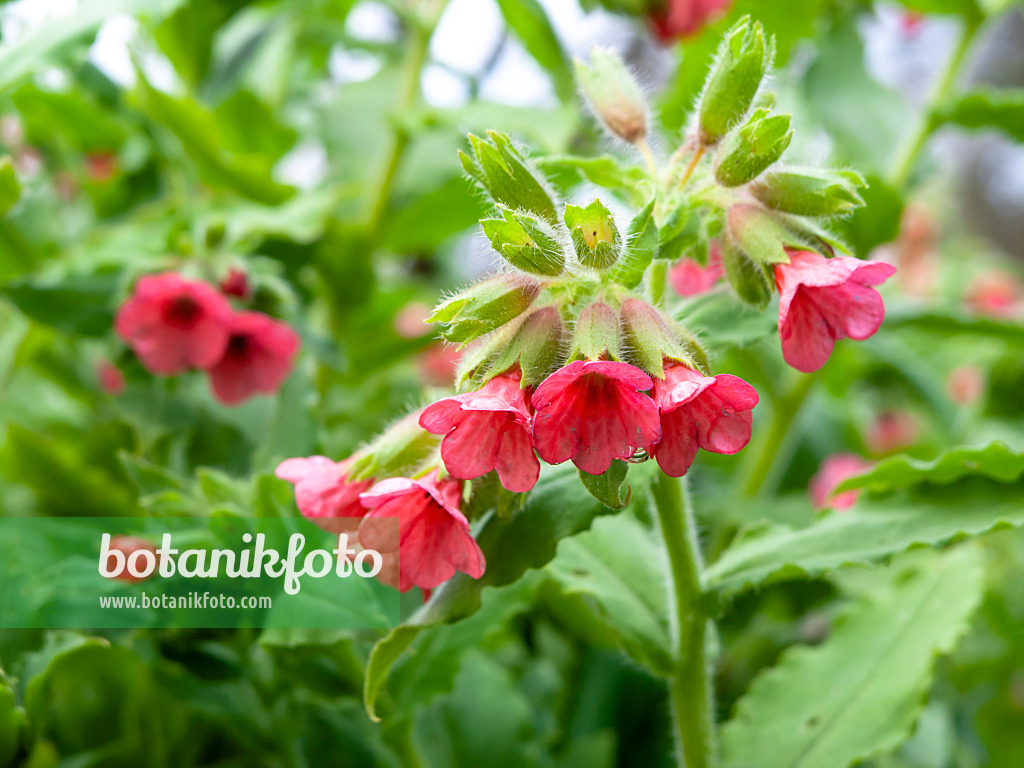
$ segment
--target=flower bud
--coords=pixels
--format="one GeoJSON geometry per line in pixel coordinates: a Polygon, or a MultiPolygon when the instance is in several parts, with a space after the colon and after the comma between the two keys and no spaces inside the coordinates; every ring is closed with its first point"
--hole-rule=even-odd
{"type": "Polygon", "coordinates": [[[715,170],[716,181],[724,187],[736,187],[753,180],[779,159],[791,142],[790,115],[777,115],[769,117],[768,109],[758,109],[745,125],[727,136],[719,152],[715,170]]]}
{"type": "Polygon", "coordinates": [[[610,133],[630,143],[636,143],[647,135],[647,106],[641,90],[616,51],[595,46],[591,52],[589,66],[577,58],[574,63],[577,81],[595,115],[610,133]]]}
{"type": "Polygon", "coordinates": [[[738,203],[731,206],[726,213],[726,234],[741,251],[757,262],[768,265],[788,262],[785,247],[802,245],[771,213],[757,204],[745,203],[738,203]]]}
{"type": "Polygon", "coordinates": [[[805,216],[832,216],[850,212],[864,205],[864,201],[857,191],[867,185],[862,176],[852,171],[837,171],[813,169],[788,169],[770,173],[752,185],[751,189],[756,198],[769,207],[785,212],[805,216]]]}
{"type": "Polygon", "coordinates": [[[532,303],[540,291],[540,283],[517,275],[500,275],[477,284],[444,302],[435,309],[428,321],[444,323],[443,336],[451,342],[466,343],[498,328],[523,313],[532,303]]]}
{"type": "Polygon", "coordinates": [[[347,478],[349,482],[398,475],[411,474],[422,468],[421,464],[431,456],[439,442],[439,438],[423,429],[418,423],[422,408],[400,419],[369,444],[360,449],[352,456],[347,478]]]}
{"type": "Polygon", "coordinates": [[[722,239],[722,252],[723,266],[727,279],[741,299],[752,305],[763,309],[769,302],[774,289],[770,268],[745,253],[731,237],[727,236],[722,239]]]}
{"type": "Polygon", "coordinates": [[[675,360],[693,369],[706,368],[707,364],[705,354],[693,337],[676,324],[665,317],[656,309],[640,299],[632,298],[624,302],[620,312],[623,345],[632,361],[640,368],[653,377],[660,379],[664,378],[664,361],[668,359],[675,360]]]}
{"type": "Polygon", "coordinates": [[[750,16],[744,16],[728,31],[718,50],[715,61],[699,101],[699,139],[704,146],[714,145],[747,113],[755,98],[774,55],[774,38],[766,38],[760,22],[751,23],[750,16]]]}
{"type": "Polygon", "coordinates": [[[532,386],[538,384],[559,365],[565,339],[565,329],[558,307],[549,305],[532,311],[521,324],[502,352],[487,365],[487,373],[483,378],[485,382],[518,364],[522,374],[522,386],[532,386]]]}
{"type": "Polygon", "coordinates": [[[488,140],[469,134],[473,157],[460,150],[459,156],[465,171],[496,203],[507,208],[527,210],[553,223],[556,219],[556,204],[545,179],[517,150],[508,135],[495,131],[487,131],[488,140]]]}
{"type": "Polygon", "coordinates": [[[619,341],[619,325],[617,313],[604,302],[597,302],[586,307],[577,318],[569,360],[621,360],[619,341]]]}
{"type": "Polygon", "coordinates": [[[564,216],[565,223],[571,234],[576,254],[580,263],[587,267],[601,270],[610,268],[618,261],[621,251],[621,238],[612,214],[600,200],[595,199],[587,208],[567,204],[564,216]]]}
{"type": "Polygon", "coordinates": [[[564,272],[565,256],[550,226],[537,217],[524,213],[517,213],[501,208],[503,219],[485,219],[480,222],[494,249],[499,252],[510,265],[527,273],[544,276],[556,276],[564,272]]]}

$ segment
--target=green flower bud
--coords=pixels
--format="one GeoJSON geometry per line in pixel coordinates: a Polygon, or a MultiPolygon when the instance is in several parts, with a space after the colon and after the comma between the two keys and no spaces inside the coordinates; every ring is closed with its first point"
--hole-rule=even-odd
{"type": "Polygon", "coordinates": [[[621,253],[622,242],[612,214],[600,200],[595,199],[587,208],[567,204],[564,216],[565,223],[571,234],[576,254],[580,263],[587,267],[601,270],[610,268],[617,262],[621,253]]]}
{"type": "Polygon", "coordinates": [[[550,373],[558,367],[563,351],[566,333],[559,309],[552,304],[534,310],[525,318],[503,350],[486,367],[483,383],[517,365],[522,373],[522,386],[536,386],[550,373]]]}
{"type": "Polygon", "coordinates": [[[705,146],[712,146],[722,139],[733,125],[740,121],[750,108],[773,58],[774,50],[774,38],[766,38],[761,24],[745,16],[729,30],[719,48],[712,68],[699,101],[699,140],[705,146]]]}
{"type": "Polygon", "coordinates": [[[420,469],[420,465],[430,457],[440,442],[440,438],[423,429],[418,422],[422,408],[400,419],[370,443],[357,451],[353,456],[348,475],[350,481],[354,481],[392,476],[413,474],[420,469]]]}
{"type": "Polygon", "coordinates": [[[574,62],[577,81],[595,115],[610,133],[630,143],[635,143],[645,138],[648,131],[646,102],[638,85],[616,51],[595,46],[591,52],[589,66],[577,58],[574,62]]]}
{"type": "Polygon", "coordinates": [[[631,361],[650,375],[660,379],[664,378],[664,359],[675,360],[695,369],[706,368],[707,363],[705,354],[692,336],[653,307],[640,299],[630,298],[623,303],[620,314],[623,344],[631,361]]]}
{"type": "Polygon", "coordinates": [[[806,216],[832,216],[848,213],[865,204],[858,191],[867,185],[861,174],[851,171],[837,171],[808,168],[804,169],[787,169],[772,172],[753,184],[751,189],[756,198],[769,207],[789,213],[806,216]]]}
{"type": "Polygon", "coordinates": [[[514,275],[500,275],[479,283],[449,299],[438,306],[427,321],[445,324],[442,335],[450,341],[464,344],[498,328],[522,314],[533,302],[540,291],[541,285],[534,280],[514,275]]]}
{"type": "Polygon", "coordinates": [[[751,305],[763,309],[769,302],[774,291],[774,283],[770,267],[752,258],[741,249],[730,236],[722,238],[722,259],[727,279],[740,298],[751,305]]]}
{"type": "Polygon", "coordinates": [[[719,151],[715,171],[716,180],[724,187],[736,187],[751,181],[780,159],[792,139],[789,115],[777,115],[769,117],[768,109],[758,109],[743,127],[728,134],[719,151]]]}
{"type": "Polygon", "coordinates": [[[512,212],[501,208],[503,219],[485,219],[480,222],[493,247],[514,267],[530,274],[545,276],[558,276],[564,271],[565,256],[552,228],[540,219],[529,214],[512,212]]]}
{"type": "Polygon", "coordinates": [[[604,359],[621,360],[619,341],[619,323],[617,313],[605,303],[597,302],[586,307],[577,318],[569,360],[597,360],[604,359]]]}
{"type": "Polygon", "coordinates": [[[487,131],[488,140],[469,134],[473,157],[460,150],[459,156],[465,171],[491,198],[495,203],[511,209],[519,209],[529,211],[552,223],[556,220],[556,205],[553,194],[549,191],[546,179],[520,154],[506,134],[495,131],[487,131]]]}

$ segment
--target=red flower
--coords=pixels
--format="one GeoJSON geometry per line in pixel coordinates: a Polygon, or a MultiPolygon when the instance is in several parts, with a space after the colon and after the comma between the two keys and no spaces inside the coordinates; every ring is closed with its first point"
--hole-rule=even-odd
{"type": "Polygon", "coordinates": [[[676,39],[688,37],[697,33],[704,27],[725,13],[732,0],[664,0],[663,7],[648,15],[655,35],[664,43],[670,43],[676,39]]]}
{"type": "Polygon", "coordinates": [[[717,242],[713,242],[710,248],[706,266],[702,267],[694,260],[684,258],[673,267],[670,273],[670,279],[673,287],[680,296],[687,297],[701,294],[711,290],[724,274],[721,250],[717,242]]]}
{"type": "Polygon", "coordinates": [[[540,456],[549,463],[556,464],[571,459],[578,468],[590,474],[598,475],[607,471],[613,460],[630,458],[638,448],[648,448],[662,439],[658,411],[654,401],[642,392],[654,386],[651,377],[632,365],[611,361],[576,361],[552,374],[539,385],[532,399],[536,413],[534,419],[534,442],[540,456]]]}
{"type": "MultiPolygon", "coordinates": [[[[396,517],[400,520],[400,588],[404,593],[414,585],[424,589],[432,589],[452,577],[457,570],[479,579],[485,571],[485,557],[470,532],[468,521],[459,509],[461,498],[461,482],[450,478],[440,479],[437,471],[421,479],[392,478],[379,482],[370,490],[359,495],[363,506],[370,510],[365,518],[396,517]]],[[[375,538],[379,527],[364,524],[360,530],[360,543],[366,548],[377,548],[375,538]]]]}
{"type": "Polygon", "coordinates": [[[677,477],[685,475],[695,457],[698,448],[721,454],[734,454],[746,446],[751,437],[752,421],[751,409],[758,403],[758,396],[753,387],[738,377],[726,374],[707,377],[681,364],[671,364],[665,367],[665,381],[655,380],[652,395],[660,410],[663,439],[653,450],[659,465],[666,474],[677,477]]]}
{"type": "Polygon", "coordinates": [[[844,453],[830,456],[824,461],[816,475],[812,478],[808,490],[812,504],[818,509],[831,508],[838,510],[844,510],[853,506],[859,495],[859,490],[853,490],[834,495],[833,491],[837,486],[848,478],[862,473],[871,467],[871,463],[857,455],[844,453]]]}
{"type": "Polygon", "coordinates": [[[177,374],[191,367],[208,368],[221,358],[227,346],[231,321],[231,308],[226,299],[206,283],[186,280],[175,272],[141,277],[133,294],[119,310],[115,320],[116,333],[132,347],[142,363],[150,372],[163,375],[177,374]]]}
{"type": "MultiPolygon", "coordinates": [[[[113,571],[116,567],[116,561],[113,565],[109,562],[111,558],[117,559],[117,555],[112,554],[116,551],[123,554],[125,564],[122,570],[117,575],[110,578],[131,583],[137,583],[145,580],[153,574],[142,576],[136,576],[129,571],[127,561],[136,552],[143,551],[152,553],[155,567],[159,568],[160,560],[157,556],[157,548],[149,541],[133,535],[114,535],[109,544],[107,562],[105,566],[108,572],[113,571]]],[[[136,558],[136,570],[144,571],[148,558],[136,558]]]]}
{"type": "Polygon", "coordinates": [[[258,393],[273,395],[290,372],[294,358],[300,346],[300,338],[291,327],[259,312],[241,312],[231,319],[230,336],[222,357],[208,371],[212,390],[217,399],[228,406],[240,403],[258,393]]]}
{"type": "Polygon", "coordinates": [[[881,297],[871,286],[879,285],[895,273],[895,267],[885,262],[865,262],[852,257],[826,258],[816,253],[792,250],[789,254],[791,263],[775,265],[775,277],[780,296],[779,313],[779,330],[784,358],[788,364],[803,372],[811,372],[822,367],[832,352],[835,341],[844,338],[863,340],[877,332],[884,318],[884,307],[881,297]]]}
{"type": "Polygon", "coordinates": [[[424,386],[451,387],[462,353],[458,346],[444,342],[435,342],[424,349],[417,358],[417,365],[420,378],[424,386]]]}
{"type": "Polygon", "coordinates": [[[1020,314],[1021,301],[1024,291],[1018,278],[1008,273],[992,270],[980,274],[973,280],[968,288],[965,300],[967,307],[977,313],[999,319],[1012,319],[1020,314]]]}
{"type": "Polygon", "coordinates": [[[118,396],[124,393],[126,385],[124,376],[120,369],[110,362],[105,360],[97,363],[97,374],[101,390],[106,394],[113,396],[118,396]]]}
{"type": "Polygon", "coordinates": [[[276,476],[295,485],[296,505],[304,516],[314,518],[363,517],[366,512],[360,501],[359,495],[374,485],[374,479],[349,482],[348,473],[351,460],[336,462],[324,456],[313,456],[306,458],[290,458],[278,465],[275,471],[276,476]]]}
{"type": "Polygon", "coordinates": [[[871,453],[876,454],[887,454],[913,445],[919,437],[919,428],[916,420],[909,412],[901,410],[887,410],[878,414],[868,427],[865,437],[865,441],[871,453]]]}
{"type": "Polygon", "coordinates": [[[94,182],[101,183],[110,180],[116,173],[118,169],[118,160],[115,154],[108,152],[99,152],[86,155],[85,160],[85,168],[87,177],[94,182]]]}
{"type": "Polygon", "coordinates": [[[986,386],[984,373],[979,367],[972,365],[966,365],[952,370],[947,379],[947,393],[952,401],[961,405],[970,405],[979,400],[983,394],[986,386]]]}
{"type": "Polygon", "coordinates": [[[222,293],[238,297],[242,299],[248,299],[251,294],[251,289],[246,272],[236,267],[231,267],[226,274],[221,280],[219,286],[222,293]]]}
{"type": "Polygon", "coordinates": [[[516,371],[495,377],[479,391],[445,398],[426,408],[419,418],[419,424],[432,434],[445,435],[441,448],[441,455],[448,472],[454,477],[466,480],[478,477],[496,469],[503,486],[513,492],[526,492],[533,488],[539,476],[539,462],[534,454],[531,438],[529,393],[520,386],[521,374],[516,371]]]}

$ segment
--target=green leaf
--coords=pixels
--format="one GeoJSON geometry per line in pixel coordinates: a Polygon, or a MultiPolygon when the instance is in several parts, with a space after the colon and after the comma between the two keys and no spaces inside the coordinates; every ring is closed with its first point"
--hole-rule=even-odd
{"type": "Polygon", "coordinates": [[[21,734],[25,725],[25,716],[23,711],[16,706],[13,692],[5,682],[0,679],[0,766],[8,766],[13,764],[14,757],[18,754],[21,738],[21,734]]]}
{"type": "Polygon", "coordinates": [[[21,192],[21,187],[10,156],[4,156],[0,161],[0,216],[5,215],[19,199],[21,192]]]}
{"type": "Polygon", "coordinates": [[[567,101],[573,97],[575,88],[571,72],[563,49],[542,5],[536,0],[498,0],[498,4],[507,23],[516,34],[534,59],[551,75],[555,90],[560,99],[567,101]]]}
{"type": "Polygon", "coordinates": [[[828,514],[808,527],[797,529],[766,522],[753,524],[744,529],[716,562],[705,571],[705,586],[709,593],[718,598],[731,596],[756,586],[819,575],[849,564],[867,564],[885,560],[898,553],[917,546],[940,546],[951,541],[1003,528],[1024,526],[1024,506],[1019,502],[1024,488],[1021,483],[1003,484],[980,478],[965,478],[952,485],[940,488],[930,487],[902,491],[884,499],[861,498],[852,509],[828,514]]]}
{"type": "Polygon", "coordinates": [[[1002,321],[990,318],[968,316],[952,311],[948,313],[926,312],[910,309],[897,308],[892,311],[887,311],[885,323],[888,330],[903,327],[918,329],[944,337],[955,338],[970,337],[991,338],[1015,344],[1024,344],[1024,324],[1002,321]]]}
{"type": "Polygon", "coordinates": [[[650,198],[650,182],[644,170],[610,155],[594,157],[585,157],[570,155],[550,155],[537,159],[537,166],[546,174],[553,177],[559,176],[560,183],[571,184],[582,178],[607,189],[624,191],[631,203],[641,206],[650,198]],[[571,181],[560,178],[572,176],[571,181]]]}
{"type": "Polygon", "coordinates": [[[631,488],[627,485],[623,488],[628,474],[629,466],[626,462],[615,460],[607,472],[601,475],[593,475],[579,470],[579,476],[584,486],[590,494],[604,505],[612,509],[621,509],[629,502],[631,495],[631,488]]]}
{"type": "Polygon", "coordinates": [[[977,89],[960,96],[937,114],[937,121],[953,123],[972,130],[985,129],[996,129],[1002,131],[1017,142],[1024,142],[1024,89],[977,89]]]}
{"type": "Polygon", "coordinates": [[[864,258],[878,245],[894,241],[899,235],[904,204],[901,194],[878,176],[867,176],[867,186],[859,192],[864,201],[864,206],[855,210],[848,216],[835,221],[831,224],[849,244],[859,257],[864,258]]]}
{"type": "Polygon", "coordinates": [[[611,279],[629,288],[634,288],[640,284],[657,251],[659,240],[658,228],[653,215],[655,200],[651,199],[640,212],[635,215],[628,228],[625,237],[626,251],[618,265],[611,272],[611,279]]]}
{"type": "Polygon", "coordinates": [[[903,455],[890,457],[879,462],[868,471],[846,480],[835,488],[837,492],[859,488],[867,488],[873,491],[901,489],[925,482],[945,485],[970,475],[977,475],[1008,483],[1015,481],[1024,473],[1024,453],[1012,449],[999,441],[980,448],[962,447],[949,450],[932,461],[919,461],[903,455]]]}
{"type": "Polygon", "coordinates": [[[567,594],[582,596],[595,615],[615,637],[628,655],[660,676],[667,674],[672,665],[666,589],[667,577],[659,544],[641,524],[627,514],[598,519],[590,530],[560,543],[557,556],[545,569],[567,594]]]}
{"type": "Polygon", "coordinates": [[[0,288],[0,295],[12,302],[23,314],[36,321],[73,335],[96,337],[106,336],[111,333],[114,317],[112,300],[120,281],[120,272],[107,272],[103,273],[80,275],[71,274],[53,279],[34,276],[13,280],[0,288]]]}
{"type": "Polygon", "coordinates": [[[921,553],[888,569],[886,582],[845,610],[825,644],[813,648],[801,647],[789,650],[777,666],[760,676],[737,705],[735,718],[722,729],[723,768],[841,768],[892,750],[909,737],[929,685],[935,656],[950,652],[967,629],[969,619],[981,600],[984,570],[977,550],[964,546],[943,555],[921,553]]]}

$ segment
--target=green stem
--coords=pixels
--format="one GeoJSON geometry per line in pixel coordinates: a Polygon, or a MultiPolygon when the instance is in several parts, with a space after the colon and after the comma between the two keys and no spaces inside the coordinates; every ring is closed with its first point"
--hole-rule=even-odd
{"type": "Polygon", "coordinates": [[[706,651],[710,622],[701,605],[701,580],[702,562],[696,530],[686,492],[685,479],[679,480],[659,473],[652,486],[651,492],[669,559],[673,590],[672,613],[673,639],[675,646],[673,670],[668,679],[674,737],[679,768],[709,768],[715,764],[715,731],[711,677],[706,651]]]}
{"type": "Polygon", "coordinates": [[[813,386],[819,378],[817,374],[801,374],[791,390],[784,396],[775,402],[775,408],[770,426],[760,439],[757,451],[749,455],[757,456],[749,466],[742,488],[743,493],[748,496],[754,496],[760,491],[771,474],[778,456],[784,453],[782,449],[794,421],[813,386]]]}
{"type": "Polygon", "coordinates": [[[664,297],[667,280],[668,262],[664,260],[655,260],[650,267],[648,274],[648,291],[650,300],[657,306],[664,307],[664,297]]]}
{"type": "Polygon", "coordinates": [[[969,18],[964,21],[965,26],[957,45],[946,65],[938,77],[926,104],[914,129],[903,142],[894,159],[888,179],[890,186],[901,191],[905,189],[917,160],[928,139],[940,123],[938,112],[950,95],[961,67],[980,25],[980,19],[969,18]]]}
{"type": "Polygon", "coordinates": [[[394,181],[410,141],[410,134],[407,126],[401,122],[419,101],[421,73],[428,53],[430,40],[448,0],[436,0],[433,7],[426,11],[422,20],[416,19],[411,21],[410,39],[405,52],[400,88],[395,110],[396,120],[382,166],[374,191],[371,196],[366,228],[371,242],[375,241],[389,206],[394,181]]]}

